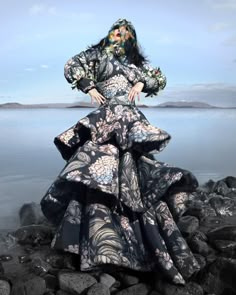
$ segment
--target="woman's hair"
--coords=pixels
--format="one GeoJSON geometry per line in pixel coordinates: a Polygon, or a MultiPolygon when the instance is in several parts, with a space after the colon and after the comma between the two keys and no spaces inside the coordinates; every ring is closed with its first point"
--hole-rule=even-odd
{"type": "MultiPolygon", "coordinates": [[[[125,41],[124,47],[128,61],[128,62],[133,64],[139,67],[143,65],[143,63],[147,61],[147,59],[141,52],[140,48],[137,44],[137,42],[133,42],[133,41],[131,38],[125,41]]],[[[101,50],[110,45],[109,39],[108,36],[99,41],[97,44],[93,45],[92,45],[88,48],[97,48],[101,50]]]]}

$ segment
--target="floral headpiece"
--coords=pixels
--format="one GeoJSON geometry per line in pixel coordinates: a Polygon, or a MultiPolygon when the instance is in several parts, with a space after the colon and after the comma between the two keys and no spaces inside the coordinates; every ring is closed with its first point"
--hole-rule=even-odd
{"type": "Polygon", "coordinates": [[[120,56],[124,56],[125,54],[125,41],[127,40],[127,36],[133,43],[136,43],[136,33],[134,27],[131,22],[130,22],[125,19],[118,19],[112,26],[108,33],[108,38],[110,45],[105,49],[109,52],[113,52],[115,55],[120,56]],[[122,35],[120,40],[118,43],[114,38],[114,30],[124,26],[127,28],[128,32],[124,35],[122,35]],[[127,35],[128,33],[128,37],[127,35]]]}

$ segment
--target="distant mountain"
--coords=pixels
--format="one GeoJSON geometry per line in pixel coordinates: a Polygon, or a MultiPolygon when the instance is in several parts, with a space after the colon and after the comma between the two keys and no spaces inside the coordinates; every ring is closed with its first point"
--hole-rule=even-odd
{"type": "Polygon", "coordinates": [[[173,102],[169,101],[171,102],[166,102],[158,105],[154,107],[169,108],[218,108],[218,107],[210,105],[210,104],[202,102],[191,102],[181,101],[173,102]]]}
{"type": "Polygon", "coordinates": [[[15,103],[8,103],[0,104],[0,108],[10,109],[10,108],[14,109],[18,108],[23,109],[31,109],[48,108],[60,108],[79,107],[96,107],[90,103],[82,102],[79,105],[74,103],[57,103],[39,104],[22,104],[14,102],[15,103]]]}
{"type": "MultiPolygon", "coordinates": [[[[9,109],[33,109],[52,108],[95,108],[99,105],[97,104],[93,104],[89,102],[68,103],[57,103],[39,104],[22,104],[15,102],[11,103],[8,103],[0,104],[0,108],[9,109]]],[[[141,108],[148,108],[148,106],[143,104],[141,106],[141,104],[137,106],[141,108]]]]}
{"type": "MultiPolygon", "coordinates": [[[[88,102],[80,101],[82,102],[74,103],[59,103],[37,104],[21,104],[16,102],[0,104],[0,109],[35,109],[56,108],[95,108],[99,105],[97,104],[88,102]]],[[[150,105],[149,106],[144,104],[138,104],[136,105],[140,108],[206,108],[224,108],[235,109],[236,107],[220,107],[211,105],[207,103],[201,102],[194,102],[178,101],[176,102],[170,101],[168,102],[162,103],[154,106],[150,105]]]]}

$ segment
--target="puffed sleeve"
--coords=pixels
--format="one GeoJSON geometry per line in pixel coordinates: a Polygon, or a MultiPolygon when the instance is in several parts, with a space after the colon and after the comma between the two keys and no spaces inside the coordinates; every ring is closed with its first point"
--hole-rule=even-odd
{"type": "Polygon", "coordinates": [[[164,89],[166,85],[166,76],[161,72],[160,68],[156,68],[152,67],[149,63],[144,63],[142,67],[140,68],[142,75],[141,74],[142,79],[140,80],[144,83],[144,87],[142,91],[145,93],[147,93],[146,97],[149,96],[157,95],[157,94],[159,91],[164,89]]]}
{"type": "Polygon", "coordinates": [[[67,81],[72,84],[72,89],[76,88],[86,93],[93,88],[95,88],[96,84],[95,75],[95,63],[97,59],[96,50],[93,48],[89,48],[89,49],[78,54],[73,57],[66,62],[64,69],[64,74],[67,81]]]}

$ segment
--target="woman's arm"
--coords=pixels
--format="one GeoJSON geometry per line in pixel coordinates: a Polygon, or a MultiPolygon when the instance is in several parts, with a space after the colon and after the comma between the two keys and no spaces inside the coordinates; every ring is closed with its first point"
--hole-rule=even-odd
{"type": "Polygon", "coordinates": [[[67,61],[64,68],[64,75],[68,82],[72,84],[72,89],[76,88],[79,90],[83,91],[84,93],[88,93],[88,91],[94,88],[96,83],[95,78],[95,69],[94,69],[97,58],[96,50],[94,48],[90,48],[89,50],[83,51],[79,54],[76,55],[67,61]]]}
{"type": "Polygon", "coordinates": [[[160,68],[155,68],[150,65],[151,64],[146,63],[140,68],[142,75],[141,83],[142,81],[144,84],[144,88],[143,86],[142,92],[147,93],[146,97],[149,96],[157,95],[157,94],[159,91],[164,89],[166,85],[166,76],[161,72],[160,68]]]}

